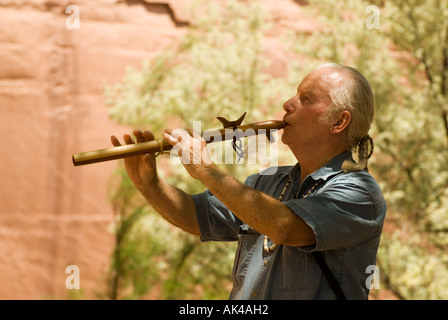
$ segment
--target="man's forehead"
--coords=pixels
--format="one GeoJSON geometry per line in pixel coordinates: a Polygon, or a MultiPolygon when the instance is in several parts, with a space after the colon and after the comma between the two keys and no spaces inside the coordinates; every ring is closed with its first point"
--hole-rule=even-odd
{"type": "Polygon", "coordinates": [[[297,89],[298,94],[299,93],[307,93],[315,95],[323,94],[324,93],[328,93],[329,91],[328,84],[324,83],[322,79],[311,79],[307,77],[305,77],[299,85],[297,89]]]}
{"type": "Polygon", "coordinates": [[[340,71],[335,69],[329,68],[324,68],[320,69],[316,69],[305,77],[299,85],[297,89],[298,92],[303,92],[307,91],[313,94],[328,94],[333,87],[338,83],[343,80],[344,76],[340,71]]]}

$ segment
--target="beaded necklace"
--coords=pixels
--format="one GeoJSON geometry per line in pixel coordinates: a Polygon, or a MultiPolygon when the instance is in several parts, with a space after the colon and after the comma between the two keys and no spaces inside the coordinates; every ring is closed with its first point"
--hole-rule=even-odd
{"type": "MultiPolygon", "coordinates": [[[[267,253],[271,252],[275,250],[277,246],[274,242],[274,244],[270,246],[268,245],[269,239],[267,235],[265,235],[264,238],[264,249],[267,253]]],[[[300,197],[300,199],[303,199],[309,196],[312,192],[316,190],[316,188],[324,181],[321,179],[319,179],[307,192],[300,197]]],[[[277,199],[277,200],[281,201],[287,189],[290,185],[291,183],[291,179],[289,178],[280,194],[277,199]]]]}

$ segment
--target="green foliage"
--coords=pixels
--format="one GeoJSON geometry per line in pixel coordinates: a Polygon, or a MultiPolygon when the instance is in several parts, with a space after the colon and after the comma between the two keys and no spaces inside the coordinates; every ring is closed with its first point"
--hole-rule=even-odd
{"type": "MultiPolygon", "coordinates": [[[[285,90],[284,79],[275,79],[262,71],[267,61],[261,58],[261,42],[263,35],[264,9],[256,2],[252,4],[229,1],[223,6],[212,2],[200,2],[194,7],[192,22],[185,37],[169,50],[160,53],[154,60],[144,62],[141,70],[128,70],[126,77],[119,83],[105,89],[111,118],[118,123],[132,127],[147,128],[156,134],[166,127],[175,126],[192,127],[192,120],[201,121],[202,129],[219,127],[217,116],[235,119],[247,111],[246,123],[268,119],[266,115],[278,109],[286,95],[281,90],[285,90]]],[[[176,229],[158,217],[137,193],[124,173],[120,171],[118,181],[111,185],[113,203],[117,213],[115,232],[117,238],[111,271],[111,298],[132,299],[146,297],[165,299],[186,298],[227,299],[231,286],[230,277],[236,243],[200,243],[199,239],[176,229]]],[[[203,186],[189,177],[182,165],[170,162],[162,156],[158,161],[160,174],[170,183],[189,193],[197,193],[203,191],[203,186]]],[[[223,165],[222,169],[241,179],[261,169],[256,165],[223,165]]]]}
{"type": "Polygon", "coordinates": [[[276,81],[261,71],[267,62],[260,56],[264,11],[257,3],[247,6],[230,0],[224,8],[211,2],[204,2],[196,19],[193,13],[192,23],[187,34],[180,45],[171,51],[161,52],[154,61],[144,63],[143,70],[130,70],[124,81],[113,87],[108,88],[107,95],[109,99],[111,118],[121,124],[146,127],[150,127],[154,130],[162,130],[166,124],[167,116],[177,118],[180,123],[191,125],[192,119],[207,124],[216,124],[215,116],[219,115],[228,118],[237,118],[245,111],[249,111],[246,121],[259,120],[262,114],[271,111],[280,87],[276,81]]]}
{"type": "Polygon", "coordinates": [[[111,229],[115,235],[115,245],[112,258],[110,271],[108,277],[108,288],[107,297],[110,299],[119,299],[123,298],[132,299],[140,296],[146,293],[155,282],[156,270],[152,265],[156,256],[162,254],[163,250],[159,239],[150,237],[149,233],[145,232],[141,223],[142,218],[150,217],[143,199],[135,193],[125,171],[121,168],[111,179],[111,192],[110,196],[115,212],[115,221],[111,229]],[[132,287],[132,291],[129,294],[121,289],[132,287]]]}
{"type": "Polygon", "coordinates": [[[386,274],[391,289],[405,299],[448,298],[448,292],[444,289],[448,276],[446,265],[446,256],[448,209],[448,166],[446,114],[448,98],[448,3],[444,1],[409,1],[403,0],[380,2],[379,29],[366,28],[366,21],[373,12],[366,12],[366,7],[375,3],[370,1],[322,1],[310,1],[309,10],[320,22],[321,29],[311,35],[297,34],[293,36],[296,51],[308,54],[321,61],[337,62],[353,66],[362,72],[369,80],[374,90],[377,107],[376,121],[372,129],[376,150],[370,166],[381,185],[388,204],[388,217],[401,220],[399,227],[419,233],[435,248],[429,256],[424,245],[419,242],[417,236],[410,239],[399,230],[393,237],[385,236],[382,241],[378,258],[382,274],[386,274]],[[431,281],[435,274],[441,281],[431,281]]]}
{"type": "Polygon", "coordinates": [[[382,279],[389,287],[394,288],[395,293],[400,297],[406,299],[446,299],[448,296],[448,267],[447,269],[448,255],[443,251],[441,251],[428,241],[415,229],[411,229],[405,234],[398,232],[391,234],[383,234],[382,244],[378,254],[382,279]]]}

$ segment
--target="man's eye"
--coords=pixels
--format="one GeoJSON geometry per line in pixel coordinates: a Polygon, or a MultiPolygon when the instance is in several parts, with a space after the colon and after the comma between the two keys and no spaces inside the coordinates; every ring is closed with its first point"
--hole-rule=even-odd
{"type": "Polygon", "coordinates": [[[306,96],[304,97],[302,97],[301,100],[302,102],[311,103],[311,100],[306,96]]]}

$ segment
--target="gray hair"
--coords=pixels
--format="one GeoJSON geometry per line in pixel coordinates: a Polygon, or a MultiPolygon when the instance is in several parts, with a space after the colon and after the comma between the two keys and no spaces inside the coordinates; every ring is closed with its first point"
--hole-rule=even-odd
{"type": "Polygon", "coordinates": [[[342,166],[343,171],[357,171],[367,169],[367,162],[373,152],[374,146],[373,141],[368,133],[374,118],[375,101],[372,89],[367,79],[357,70],[351,67],[335,63],[326,63],[317,68],[327,67],[344,72],[347,76],[340,84],[329,92],[330,97],[332,101],[326,113],[322,116],[321,120],[328,123],[340,112],[346,110],[350,112],[352,117],[351,121],[347,127],[346,136],[347,143],[352,152],[357,154],[358,162],[345,161],[342,166]]]}

